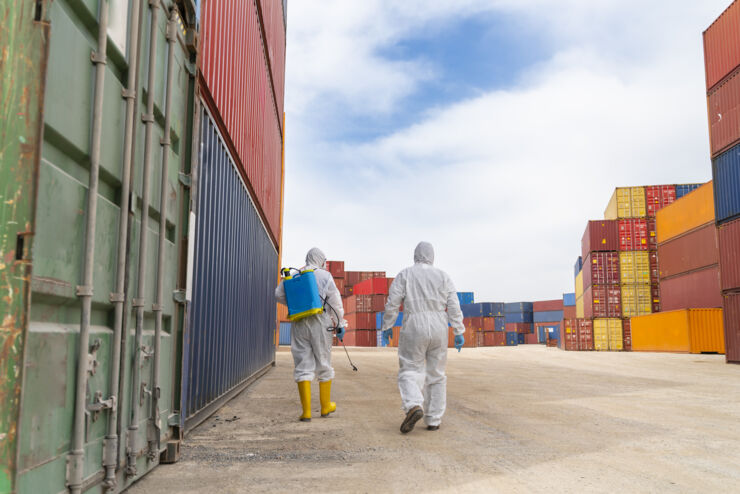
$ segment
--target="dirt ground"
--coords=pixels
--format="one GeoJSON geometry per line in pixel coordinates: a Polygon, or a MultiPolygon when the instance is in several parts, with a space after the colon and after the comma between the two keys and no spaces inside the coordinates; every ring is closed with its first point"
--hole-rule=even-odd
{"type": "Polygon", "coordinates": [[[299,406],[289,350],[280,348],[275,368],[186,437],[179,463],[161,466],[128,491],[133,493],[362,492],[541,492],[554,493],[605,492],[740,492],[740,366],[726,365],[723,356],[626,353],[567,352],[535,345],[516,347],[465,349],[460,353],[450,351],[448,365],[448,408],[440,431],[429,432],[421,421],[413,432],[403,436],[398,430],[403,417],[396,381],[397,357],[395,349],[349,349],[359,371],[353,373],[341,348],[334,350],[336,413],[325,419],[318,418],[318,384],[313,385],[314,419],[309,423],[298,422],[299,406]]]}

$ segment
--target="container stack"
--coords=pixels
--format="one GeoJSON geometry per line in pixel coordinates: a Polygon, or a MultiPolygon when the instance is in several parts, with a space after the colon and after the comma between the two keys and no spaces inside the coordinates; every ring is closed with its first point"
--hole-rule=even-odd
{"type": "Polygon", "coordinates": [[[722,299],[723,299],[726,358],[728,362],[740,363],[740,223],[740,145],[740,56],[740,40],[736,35],[740,30],[740,2],[734,1],[704,33],[705,65],[715,212],[719,244],[722,299]]]}
{"type": "Polygon", "coordinates": [[[520,343],[544,343],[550,346],[559,346],[560,334],[560,327],[564,317],[564,309],[563,298],[559,299],[533,302],[533,314],[534,334],[525,334],[523,338],[520,336],[520,343]]]}
{"type": "Polygon", "coordinates": [[[533,302],[516,302],[514,303],[508,303],[504,304],[504,312],[506,339],[506,346],[514,346],[518,345],[520,341],[526,341],[526,336],[518,336],[521,335],[534,334],[534,323],[533,302]]]}
{"type": "MultiPolygon", "coordinates": [[[[562,298],[563,306],[563,315],[560,326],[558,345],[561,349],[572,351],[577,350],[576,337],[576,295],[575,293],[565,293],[562,298]]],[[[541,342],[538,337],[538,342],[543,343],[541,342]]]]}
{"type": "MultiPolygon", "coordinates": [[[[463,321],[466,329],[465,338],[465,347],[501,346],[505,344],[505,329],[504,304],[496,302],[479,302],[481,303],[461,304],[461,309],[464,318],[463,321]]],[[[450,347],[454,347],[454,336],[451,327],[449,337],[450,347]]],[[[458,297],[461,298],[461,293],[458,293],[458,297]]]]}

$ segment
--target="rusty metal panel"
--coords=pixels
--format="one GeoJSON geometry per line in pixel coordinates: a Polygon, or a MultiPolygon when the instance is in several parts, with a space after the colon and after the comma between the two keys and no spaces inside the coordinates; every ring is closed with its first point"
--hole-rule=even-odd
{"type": "Polygon", "coordinates": [[[31,253],[35,224],[35,205],[42,136],[44,81],[46,77],[49,26],[45,21],[46,2],[11,0],[2,3],[0,10],[4,25],[0,31],[0,267],[0,312],[2,316],[0,324],[0,441],[0,492],[12,492],[15,488],[15,474],[17,458],[23,361],[28,328],[30,304],[30,287],[32,264],[31,253]]]}

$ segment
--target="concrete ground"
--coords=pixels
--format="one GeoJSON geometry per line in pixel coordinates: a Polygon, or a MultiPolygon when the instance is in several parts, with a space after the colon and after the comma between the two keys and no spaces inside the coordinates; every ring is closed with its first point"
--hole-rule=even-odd
{"type": "Polygon", "coordinates": [[[450,351],[448,365],[448,408],[440,431],[428,432],[422,423],[407,436],[398,432],[403,416],[396,384],[397,358],[395,349],[349,349],[359,371],[353,373],[341,348],[334,350],[336,414],[326,419],[318,418],[318,384],[313,387],[314,420],[309,423],[298,422],[299,405],[289,350],[278,351],[277,367],[186,437],[180,462],[161,466],[131,489],[131,493],[364,492],[539,492],[547,493],[614,492],[740,492],[740,366],[726,365],[723,356],[625,353],[568,352],[533,345],[517,347],[465,349],[460,353],[450,351]]]}

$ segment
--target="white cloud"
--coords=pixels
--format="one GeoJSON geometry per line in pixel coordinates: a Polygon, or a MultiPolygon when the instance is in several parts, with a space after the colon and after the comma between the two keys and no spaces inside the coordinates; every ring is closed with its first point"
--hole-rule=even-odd
{"type": "Polygon", "coordinates": [[[615,185],[701,181],[710,179],[703,79],[701,33],[728,1],[678,2],[594,1],[503,0],[487,2],[468,1],[456,12],[457,2],[337,2],[318,15],[315,2],[290,3],[287,96],[289,102],[286,164],[285,263],[298,263],[311,245],[322,246],[330,257],[347,260],[348,269],[386,269],[391,275],[411,262],[413,248],[418,240],[430,240],[437,249],[438,265],[451,273],[460,290],[474,290],[478,299],[512,301],[555,297],[572,289],[572,267],[586,220],[600,217],[615,185]],[[518,16],[530,28],[544,30],[553,47],[553,58],[527,72],[517,86],[432,110],[423,120],[380,139],[358,144],[329,142],[316,123],[315,110],[323,103],[336,112],[338,121],[352,114],[387,113],[398,107],[433,70],[417,71],[420,61],[387,61],[378,54],[409,33],[455,17],[474,15],[489,8],[518,16]],[[338,101],[348,105],[344,112],[335,107],[338,101]]]}

